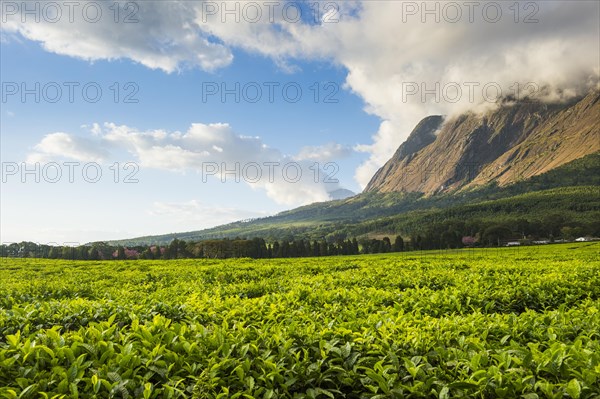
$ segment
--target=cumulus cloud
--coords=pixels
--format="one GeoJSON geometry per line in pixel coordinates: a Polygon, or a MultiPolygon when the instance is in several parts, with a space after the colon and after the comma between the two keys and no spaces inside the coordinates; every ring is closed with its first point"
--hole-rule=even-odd
{"type": "MultiPolygon", "coordinates": [[[[338,182],[330,178],[310,160],[294,158],[266,145],[261,138],[237,134],[228,124],[222,123],[209,124],[193,123],[186,132],[158,130],[149,130],[143,131],[124,125],[106,123],[101,126],[94,123],[90,128],[92,138],[84,138],[65,133],[53,133],[46,136],[34,147],[34,151],[27,157],[29,162],[61,158],[69,158],[81,161],[102,161],[110,158],[110,152],[125,150],[132,154],[139,162],[140,167],[184,173],[193,172],[198,173],[203,182],[209,179],[218,179],[225,182],[247,183],[253,188],[265,190],[268,196],[278,203],[293,206],[328,200],[332,192],[340,189],[338,182]]],[[[331,143],[333,149],[342,147],[331,143]]]]}
{"type": "MultiPolygon", "coordinates": [[[[288,71],[294,71],[293,59],[326,59],[347,69],[346,88],[360,96],[366,103],[366,111],[383,119],[380,128],[372,137],[371,143],[360,145],[356,149],[370,154],[369,159],[357,168],[355,179],[364,187],[373,174],[393,153],[420,119],[432,114],[453,115],[467,110],[492,108],[498,94],[522,97],[527,92],[549,101],[557,101],[584,94],[590,87],[597,86],[600,74],[598,37],[600,32],[598,18],[600,2],[572,1],[466,2],[348,1],[336,2],[339,10],[326,10],[318,21],[288,21],[282,11],[285,1],[271,15],[263,7],[260,21],[250,22],[242,16],[239,20],[218,10],[207,9],[207,2],[196,1],[140,2],[139,24],[77,24],[75,30],[56,24],[23,24],[15,17],[2,28],[40,42],[50,51],[92,60],[97,59],[129,58],[146,66],[171,72],[187,64],[209,70],[224,66],[232,61],[230,49],[234,47],[268,56],[288,71]],[[335,14],[338,23],[326,23],[335,14]],[[74,31],[79,39],[72,41],[74,31]]],[[[179,151],[184,160],[195,155],[174,147],[167,150],[174,152],[179,151]]],[[[251,1],[234,2],[241,13],[251,1]]],[[[169,163],[169,159],[157,160],[156,153],[152,158],[155,162],[169,163]]],[[[154,151],[151,147],[142,149],[148,154],[154,151]]],[[[222,8],[224,3],[212,2],[222,8]]]]}
{"type": "Polygon", "coordinates": [[[25,1],[21,2],[2,2],[2,33],[18,34],[30,40],[40,42],[47,51],[91,61],[100,60],[128,59],[153,69],[160,69],[169,73],[176,71],[186,66],[199,68],[210,71],[229,65],[233,59],[230,49],[222,44],[210,39],[195,22],[196,10],[203,2],[173,1],[151,1],[145,2],[109,1],[56,2],[25,1]]]}
{"type": "Polygon", "coordinates": [[[108,151],[101,145],[91,140],[84,138],[75,136],[62,132],[57,132],[46,135],[39,143],[34,146],[34,150],[27,158],[27,163],[46,162],[54,161],[66,158],[81,161],[103,162],[109,155],[108,151]]]}

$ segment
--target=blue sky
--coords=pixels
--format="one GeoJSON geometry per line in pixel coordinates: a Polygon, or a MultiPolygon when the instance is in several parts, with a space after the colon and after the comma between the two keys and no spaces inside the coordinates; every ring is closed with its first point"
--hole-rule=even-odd
{"type": "MultiPolygon", "coordinates": [[[[554,3],[538,7],[536,24],[519,22],[505,8],[502,20],[492,23],[483,15],[470,20],[435,22],[401,2],[329,2],[320,3],[322,20],[315,20],[304,1],[301,21],[289,22],[280,11],[288,3],[281,1],[272,21],[225,20],[218,2],[187,1],[149,2],[104,1],[86,2],[103,9],[103,17],[92,24],[75,11],[73,22],[65,14],[51,22],[42,2],[31,1],[26,4],[41,14],[39,23],[22,14],[22,2],[3,2],[0,50],[2,97],[0,116],[2,177],[0,240],[4,242],[25,241],[75,243],[200,229],[245,218],[264,216],[310,202],[327,200],[340,187],[359,193],[372,175],[393,153],[420,119],[431,114],[451,115],[483,105],[480,98],[448,102],[401,95],[407,82],[434,86],[436,82],[496,82],[507,89],[517,82],[536,82],[550,88],[549,96],[579,95],[596,83],[599,72],[597,2],[554,3]],[[277,175],[272,181],[265,177],[265,164],[298,165],[303,174],[299,181],[277,175]],[[239,184],[232,175],[207,174],[207,164],[233,168],[240,162],[239,184]],[[259,181],[250,181],[240,170],[250,164],[260,164],[263,174],[259,181]],[[103,174],[96,182],[86,181],[80,170],[93,162],[103,174]],[[87,101],[81,90],[86,84],[93,98],[97,86],[103,91],[97,102],[87,101]],[[39,103],[32,93],[21,99],[22,84],[31,89],[39,85],[39,103]],[[68,180],[66,162],[78,162],[72,182],[68,180]],[[239,103],[231,93],[221,98],[222,85],[234,91],[238,83],[239,103]],[[323,168],[334,171],[338,184],[324,180],[323,168]],[[133,9],[136,23],[124,23],[123,16],[133,9]],[[293,97],[298,87],[303,91],[296,103],[286,99],[286,93],[293,97]],[[56,164],[63,178],[51,183],[56,164]],[[22,177],[23,167],[40,169],[22,177]],[[135,172],[132,183],[123,182],[128,172],[135,172]],[[121,12],[117,21],[113,20],[115,4],[121,12]],[[73,86],[73,102],[69,101],[68,84],[73,86]],[[252,103],[258,86],[263,96],[252,103]],[[54,104],[57,85],[63,91],[54,104]],[[269,102],[269,84],[275,89],[269,102]],[[120,172],[115,183],[115,164],[120,172]]],[[[243,9],[251,2],[229,2],[243,9]]]]}
{"type": "MultiPolygon", "coordinates": [[[[334,142],[350,149],[378,130],[379,118],[365,113],[363,99],[344,88],[346,69],[327,60],[309,62],[294,59],[292,71],[283,69],[267,57],[232,48],[234,63],[212,72],[190,67],[171,73],[152,69],[128,59],[87,61],[45,51],[39,42],[28,40],[18,35],[6,35],[1,44],[2,83],[26,84],[30,90],[40,83],[40,102],[31,93],[22,101],[21,92],[6,96],[2,103],[2,163],[19,164],[18,174],[11,175],[5,170],[2,203],[2,241],[35,240],[42,242],[77,242],[198,229],[249,217],[266,216],[302,203],[279,203],[262,191],[228,175],[225,183],[214,177],[203,183],[203,177],[193,171],[167,171],[144,166],[135,155],[122,150],[102,164],[103,178],[96,183],[85,182],[79,174],[80,167],[74,168],[75,180],[72,184],[65,175],[69,169],[62,164],[66,158],[57,155],[40,163],[58,162],[64,178],[53,184],[40,169],[38,183],[34,174],[21,177],[21,164],[44,136],[56,132],[66,132],[78,137],[90,137],[89,128],[81,126],[110,122],[142,130],[186,131],[192,123],[227,123],[239,135],[260,137],[265,144],[291,156],[297,154],[302,147],[326,145],[334,142]],[[134,184],[113,183],[114,171],[108,168],[115,163],[135,162],[139,167],[134,184]],[[203,89],[214,84],[233,89],[239,84],[239,103],[233,94],[227,94],[224,102],[220,94],[203,96],[203,89]],[[82,86],[90,82],[97,83],[103,91],[99,101],[93,104],[83,97],[82,86]],[[295,86],[302,89],[300,100],[292,103],[284,98],[283,87],[292,83],[289,96],[295,97],[295,86]],[[60,85],[62,94],[56,103],[49,102],[58,94],[50,88],[44,97],[43,86],[53,81],[60,85]],[[247,100],[242,90],[246,84],[260,85],[262,96],[255,103],[256,91],[247,91],[247,100]],[[72,103],[65,82],[75,82],[72,103]],[[271,103],[266,82],[276,82],[271,103]],[[89,220],[82,232],[76,226],[77,220],[89,220]],[[125,103],[126,96],[135,92],[131,99],[138,103],[125,103]],[[178,206],[184,209],[181,217],[176,216],[178,206]],[[190,222],[188,212],[199,213],[190,222]],[[116,84],[120,91],[115,103],[116,84]],[[202,213],[217,214],[203,218],[202,213]]],[[[339,167],[336,177],[344,188],[357,192],[362,189],[353,178],[355,166],[366,158],[366,154],[349,151],[343,158],[333,160],[339,167]]],[[[128,171],[122,170],[121,180],[128,171]]]]}

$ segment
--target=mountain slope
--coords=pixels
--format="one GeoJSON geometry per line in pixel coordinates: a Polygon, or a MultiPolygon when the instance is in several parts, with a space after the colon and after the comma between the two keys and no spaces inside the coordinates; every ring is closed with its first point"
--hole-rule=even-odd
{"type": "Polygon", "coordinates": [[[443,120],[443,116],[430,116],[425,118],[416,126],[407,139],[398,149],[389,162],[386,163],[383,167],[378,170],[369,183],[365,190],[366,192],[373,191],[379,191],[375,188],[379,186],[392,177],[396,167],[404,161],[410,162],[411,157],[426,147],[433,143],[436,139],[436,133],[442,124],[443,120]]]}
{"type": "Polygon", "coordinates": [[[600,135],[598,124],[600,117],[600,91],[594,91],[578,101],[566,104],[547,104],[536,102],[519,102],[502,105],[498,109],[482,114],[467,113],[441,123],[441,117],[427,117],[419,124],[396,153],[376,174],[366,188],[365,192],[419,192],[427,195],[468,189],[494,182],[503,186],[543,173],[569,162],[600,150],[600,135]]]}
{"type": "Polygon", "coordinates": [[[419,193],[386,193],[368,192],[343,200],[312,204],[281,213],[277,215],[243,222],[237,222],[198,231],[150,236],[110,242],[113,244],[127,245],[150,244],[166,244],[175,238],[191,241],[215,238],[260,237],[269,240],[292,236],[314,239],[337,234],[361,235],[393,231],[399,232],[413,225],[418,226],[425,225],[441,215],[452,213],[459,214],[462,220],[474,216],[468,213],[477,208],[479,217],[485,216],[485,209],[489,209],[487,218],[494,218],[493,205],[500,201],[508,207],[515,206],[520,217],[528,217],[550,211],[561,212],[573,219],[577,218],[600,225],[600,152],[576,160],[545,173],[504,187],[491,183],[475,189],[426,197],[419,193]],[[561,202],[523,205],[521,196],[552,190],[561,190],[565,188],[574,189],[560,194],[561,202]],[[578,208],[580,213],[573,213],[572,207],[578,208]]]}

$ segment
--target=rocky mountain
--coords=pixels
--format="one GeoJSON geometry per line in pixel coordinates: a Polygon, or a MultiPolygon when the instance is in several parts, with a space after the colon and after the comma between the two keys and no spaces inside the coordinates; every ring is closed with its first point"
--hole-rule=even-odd
{"type": "Polygon", "coordinates": [[[422,120],[392,157],[375,175],[366,188],[364,192],[419,192],[428,195],[461,191],[494,182],[501,187],[536,176],[584,156],[600,151],[600,91],[596,90],[584,97],[568,103],[550,104],[535,101],[525,102],[506,102],[494,110],[483,114],[469,113],[445,120],[440,116],[431,116],[422,120]]]}

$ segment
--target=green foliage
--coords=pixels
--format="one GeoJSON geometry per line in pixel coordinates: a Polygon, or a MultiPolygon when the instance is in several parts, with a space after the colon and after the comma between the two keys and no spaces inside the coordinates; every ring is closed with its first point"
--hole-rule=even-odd
{"type": "Polygon", "coordinates": [[[2,259],[0,269],[0,398],[104,398],[119,397],[162,398],[463,398],[592,398],[600,396],[600,267],[598,242],[537,247],[465,250],[324,258],[206,260],[72,261],[43,259],[2,259]]]}

